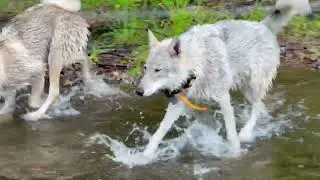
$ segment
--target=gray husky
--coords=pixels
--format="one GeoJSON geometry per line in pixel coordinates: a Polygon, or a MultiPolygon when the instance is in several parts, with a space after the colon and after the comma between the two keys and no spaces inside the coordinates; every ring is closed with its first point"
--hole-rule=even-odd
{"type": "Polygon", "coordinates": [[[176,98],[175,94],[182,93],[186,96],[194,99],[213,100],[219,103],[223,115],[228,139],[234,152],[233,153],[239,154],[240,150],[240,142],[249,141],[253,140],[252,132],[257,120],[260,109],[264,106],[262,100],[271,86],[279,65],[279,57],[280,51],[276,35],[289,21],[294,15],[306,15],[310,13],[311,9],[308,0],[279,0],[273,9],[265,19],[261,22],[246,21],[242,20],[220,21],[214,24],[199,25],[191,28],[186,32],[175,38],[169,38],[159,42],[150,30],[148,33],[150,50],[145,66],[145,73],[136,91],[137,94],[143,96],[149,96],[157,92],[164,91],[170,97],[167,111],[165,116],[158,129],[151,139],[144,152],[145,156],[152,156],[161,140],[177,118],[181,115],[185,106],[183,102],[176,98]],[[229,92],[231,90],[240,90],[248,102],[252,105],[250,118],[241,130],[238,137],[235,124],[234,110],[230,102],[231,98],[229,92]]]}
{"type": "Polygon", "coordinates": [[[31,112],[23,116],[26,120],[36,121],[40,119],[46,117],[46,112],[50,106],[55,100],[59,94],[59,84],[60,72],[63,66],[76,62],[84,62],[84,70],[88,76],[88,66],[86,50],[89,32],[87,22],[77,12],[80,10],[81,4],[80,0],[42,0],[41,3],[30,8],[13,18],[2,30],[0,37],[0,90],[1,96],[5,98],[5,103],[0,112],[0,114],[5,114],[10,113],[14,110],[16,89],[17,90],[31,84],[32,90],[29,101],[30,107],[39,108],[37,111],[31,112]],[[49,95],[43,104],[41,104],[41,96],[44,86],[44,77],[47,64],[49,69],[49,76],[50,82],[49,95]]]}

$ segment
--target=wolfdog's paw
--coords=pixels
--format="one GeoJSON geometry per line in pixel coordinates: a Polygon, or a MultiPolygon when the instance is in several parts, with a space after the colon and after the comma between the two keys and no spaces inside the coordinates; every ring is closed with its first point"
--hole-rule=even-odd
{"type": "Polygon", "coordinates": [[[28,113],[22,116],[22,118],[26,120],[27,121],[37,121],[41,119],[50,119],[51,117],[49,115],[36,112],[32,112],[28,113]]]}
{"type": "Polygon", "coordinates": [[[239,134],[239,138],[241,142],[253,142],[254,140],[254,135],[253,137],[251,130],[250,132],[244,129],[242,129],[239,134]]]}
{"type": "Polygon", "coordinates": [[[224,157],[229,158],[239,158],[244,154],[245,154],[246,151],[240,148],[232,148],[230,151],[223,155],[224,157]]]}

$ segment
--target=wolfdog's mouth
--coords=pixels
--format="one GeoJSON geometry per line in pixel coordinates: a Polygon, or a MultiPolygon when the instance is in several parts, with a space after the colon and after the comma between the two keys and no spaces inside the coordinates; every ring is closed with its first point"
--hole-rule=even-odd
{"type": "Polygon", "coordinates": [[[161,91],[168,97],[170,97],[174,96],[174,95],[179,93],[184,89],[190,88],[192,86],[191,82],[196,79],[196,76],[194,74],[190,74],[186,81],[182,81],[184,82],[179,86],[180,87],[173,90],[165,89],[161,91]]]}

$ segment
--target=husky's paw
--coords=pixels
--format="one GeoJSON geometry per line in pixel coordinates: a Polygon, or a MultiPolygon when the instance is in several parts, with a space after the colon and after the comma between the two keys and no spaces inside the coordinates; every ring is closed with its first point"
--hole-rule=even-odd
{"type": "Polygon", "coordinates": [[[22,116],[23,119],[27,121],[37,121],[41,119],[50,119],[51,117],[49,115],[36,112],[31,112],[29,113],[28,113],[22,116]]]}
{"type": "Polygon", "coordinates": [[[247,142],[247,143],[249,142],[253,142],[254,140],[254,135],[253,137],[252,132],[245,129],[242,129],[239,134],[239,138],[241,142],[247,142]]]}

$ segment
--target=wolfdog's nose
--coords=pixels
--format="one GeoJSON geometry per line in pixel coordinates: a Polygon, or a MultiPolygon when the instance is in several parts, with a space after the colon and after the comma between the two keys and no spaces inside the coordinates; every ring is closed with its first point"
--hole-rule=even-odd
{"type": "Polygon", "coordinates": [[[136,90],[136,94],[140,96],[143,96],[144,92],[145,91],[141,88],[139,86],[136,90]]]}

